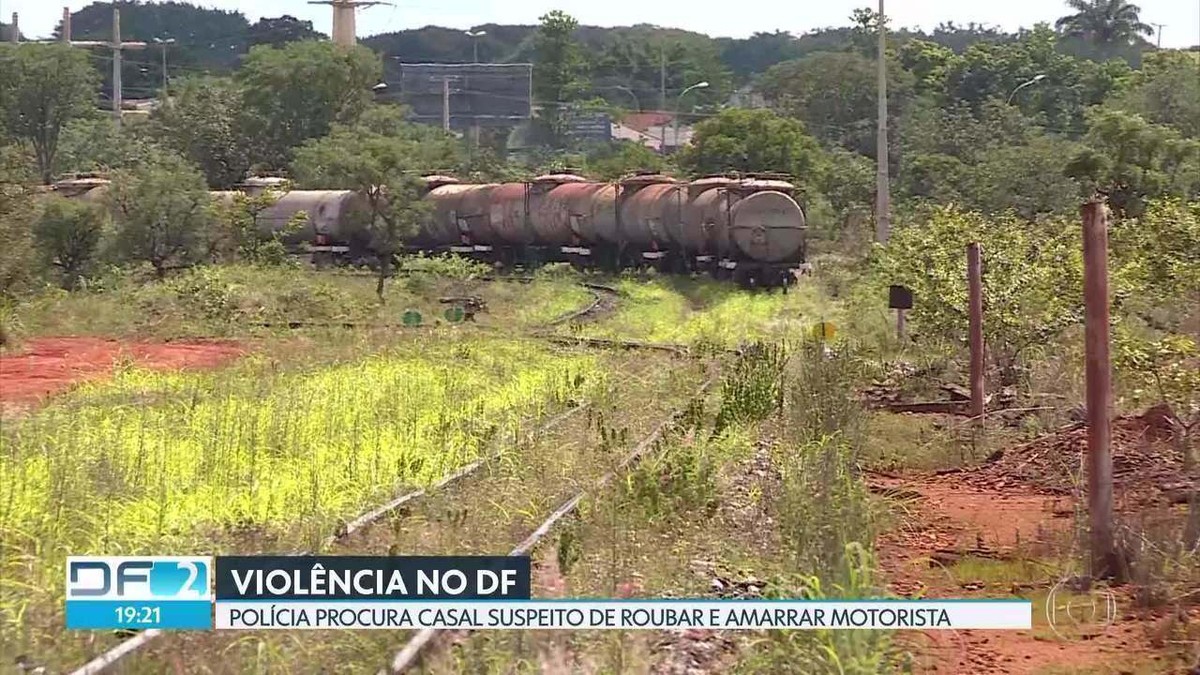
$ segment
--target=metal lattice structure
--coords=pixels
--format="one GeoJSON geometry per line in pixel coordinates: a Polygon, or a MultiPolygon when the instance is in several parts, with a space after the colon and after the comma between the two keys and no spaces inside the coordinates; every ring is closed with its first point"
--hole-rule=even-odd
{"type": "Polygon", "coordinates": [[[475,63],[451,64],[410,64],[391,61],[387,65],[385,76],[390,94],[411,108],[415,121],[435,125],[447,123],[451,129],[464,130],[473,127],[511,127],[532,117],[532,64],[523,63],[513,64],[475,63]]]}

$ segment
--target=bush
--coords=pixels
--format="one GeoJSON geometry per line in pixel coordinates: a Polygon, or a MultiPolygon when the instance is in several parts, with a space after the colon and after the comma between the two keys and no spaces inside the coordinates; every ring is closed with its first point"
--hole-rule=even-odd
{"type": "Polygon", "coordinates": [[[48,265],[60,269],[63,288],[69,290],[76,287],[82,277],[90,271],[107,223],[107,217],[102,208],[96,204],[54,196],[47,201],[40,217],[34,225],[34,234],[39,253],[48,265]]]}
{"type": "Polygon", "coordinates": [[[185,160],[175,155],[161,154],[133,169],[119,171],[114,176],[110,198],[116,225],[116,254],[124,260],[151,263],[158,278],[164,278],[169,270],[188,267],[200,261],[206,255],[211,223],[210,198],[203,176],[185,160]]]}
{"type": "Polygon", "coordinates": [[[1012,216],[986,217],[951,206],[928,209],[918,221],[905,223],[894,231],[888,245],[875,251],[870,265],[881,285],[900,284],[914,290],[914,309],[909,313],[911,333],[917,339],[946,339],[963,348],[968,342],[966,247],[969,242],[980,242],[983,256],[984,331],[989,355],[1000,375],[1000,385],[1018,384],[1031,354],[1049,345],[1064,328],[1082,323],[1082,261],[1080,225],[1071,219],[1054,218],[1031,222],[1012,216]]]}

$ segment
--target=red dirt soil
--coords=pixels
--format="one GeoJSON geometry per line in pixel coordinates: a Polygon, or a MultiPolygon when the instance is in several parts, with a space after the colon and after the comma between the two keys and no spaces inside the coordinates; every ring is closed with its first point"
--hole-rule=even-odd
{"type": "Polygon", "coordinates": [[[232,342],[186,342],[172,343],[128,342],[89,337],[36,338],[29,342],[25,351],[19,354],[0,356],[0,404],[5,406],[34,403],[67,390],[79,382],[101,378],[111,373],[114,363],[127,358],[138,366],[161,370],[206,368],[218,366],[244,354],[246,350],[232,342]]]}
{"type": "MultiPolygon", "coordinates": [[[[983,489],[969,485],[961,476],[914,476],[905,478],[878,476],[871,481],[873,492],[912,495],[906,520],[880,539],[880,564],[891,591],[902,597],[1027,597],[1035,588],[989,587],[983,583],[964,584],[943,568],[943,551],[988,551],[999,553],[1023,548],[1026,554],[1036,554],[1070,527],[1069,518],[1060,517],[1070,506],[1070,499],[1011,487],[1005,490],[983,489]]],[[[1131,598],[1119,597],[1117,603],[1122,616],[1083,639],[1065,640],[1048,639],[1043,631],[983,631],[925,632],[923,641],[915,636],[908,642],[918,653],[914,673],[968,673],[984,675],[1032,675],[1052,669],[1097,668],[1096,672],[1135,672],[1116,665],[1111,671],[1102,668],[1124,657],[1140,656],[1143,662],[1155,663],[1164,658],[1158,640],[1174,623],[1170,616],[1148,612],[1133,612],[1131,598]]],[[[1167,666],[1164,660],[1162,673],[1194,672],[1167,666]]],[[[1190,620],[1200,619],[1200,608],[1189,608],[1190,620]]]]}

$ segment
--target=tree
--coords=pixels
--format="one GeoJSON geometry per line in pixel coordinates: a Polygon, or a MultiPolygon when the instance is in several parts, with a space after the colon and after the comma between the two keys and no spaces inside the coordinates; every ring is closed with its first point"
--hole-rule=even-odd
{"type": "Polygon", "coordinates": [[[260,219],[266,210],[275,205],[286,192],[277,190],[268,190],[253,196],[238,191],[221,200],[216,209],[217,241],[216,248],[223,257],[239,259],[260,264],[280,264],[286,259],[287,251],[283,243],[284,239],[304,227],[309,215],[304,211],[297,211],[282,229],[267,233],[260,223],[260,219]]]}
{"type": "Polygon", "coordinates": [[[108,200],[114,214],[117,254],[126,260],[148,262],[154,269],[157,277],[162,280],[170,269],[187,267],[199,261],[205,252],[211,221],[210,197],[202,174],[183,158],[172,153],[164,153],[134,168],[118,171],[114,175],[108,200]]]}
{"type": "Polygon", "coordinates": [[[774,64],[801,57],[798,39],[789,32],[777,30],[771,33],[757,31],[748,38],[740,40],[731,40],[724,48],[721,55],[722,61],[730,67],[736,75],[744,77],[764,71],[774,64]]]}
{"type": "Polygon", "coordinates": [[[297,151],[293,171],[304,185],[353,190],[361,194],[364,204],[346,215],[351,238],[364,242],[377,259],[377,292],[380,302],[384,302],[385,281],[392,271],[393,259],[402,249],[405,242],[419,231],[420,224],[429,212],[429,204],[422,199],[425,187],[420,175],[430,166],[438,166],[457,155],[456,143],[441,130],[405,122],[403,110],[385,106],[378,106],[368,111],[358,125],[336,125],[329,136],[310,141],[297,151]]]}
{"type": "Polygon", "coordinates": [[[225,189],[245,179],[258,145],[251,133],[255,120],[247,108],[241,87],[229,78],[204,76],[186,79],[174,87],[174,94],[152,114],[156,134],[163,144],[187,158],[201,168],[210,186],[219,189],[225,189]]]}
{"type": "MultiPolygon", "coordinates": [[[[764,94],[772,108],[801,120],[812,133],[824,141],[872,157],[876,155],[877,113],[877,66],[870,58],[851,52],[824,52],[776,65],[763,75],[756,88],[764,94]]],[[[889,116],[892,126],[909,99],[913,80],[912,76],[900,68],[898,63],[890,62],[889,67],[889,116]]]]}
{"type": "Polygon", "coordinates": [[[650,172],[661,173],[667,170],[667,159],[644,145],[627,141],[606,144],[591,153],[587,159],[588,173],[600,180],[616,180],[637,172],[650,172]]]}
{"type": "Polygon", "coordinates": [[[281,169],[289,163],[294,148],[308,140],[326,135],[334,123],[353,123],[373,99],[372,87],[378,83],[383,72],[380,57],[362,45],[347,49],[328,42],[305,41],[290,43],[281,48],[258,46],[252,49],[236,75],[236,81],[241,85],[245,102],[254,121],[250,131],[261,143],[261,159],[266,168],[281,169]]]}
{"type": "Polygon", "coordinates": [[[1021,34],[1020,40],[1004,43],[983,43],[971,46],[961,56],[950,60],[945,71],[945,89],[934,99],[946,106],[967,103],[977,113],[989,102],[999,101],[1013,106],[1049,127],[1077,135],[1083,132],[1085,109],[1102,102],[1113,91],[1121,86],[1130,69],[1124,64],[1100,64],[1063,54],[1057,49],[1057,36],[1044,24],[1021,34]]]}
{"type": "Polygon", "coordinates": [[[99,204],[53,196],[45,203],[41,215],[34,225],[34,235],[38,250],[47,264],[60,270],[64,289],[73,290],[93,262],[106,226],[107,215],[99,204]]]}
{"type": "Polygon", "coordinates": [[[272,18],[265,17],[249,27],[247,34],[247,41],[251,47],[259,45],[269,45],[273,47],[280,47],[290,42],[323,39],[324,35],[314,30],[312,22],[299,19],[288,14],[280,17],[272,18]]]}
{"type": "Polygon", "coordinates": [[[880,284],[901,284],[912,289],[918,300],[910,314],[912,333],[929,339],[943,338],[960,347],[967,344],[968,326],[965,244],[980,242],[984,260],[984,301],[989,313],[983,327],[989,355],[1000,375],[1000,386],[1018,385],[1029,353],[1049,346],[1062,329],[1082,322],[1082,259],[1079,227],[1074,217],[1046,219],[1032,223],[1017,217],[987,217],[952,206],[938,206],[920,214],[919,218],[895,228],[887,245],[875,251],[870,265],[880,284]]]}
{"type": "Polygon", "coordinates": [[[1085,147],[1070,158],[1065,170],[1067,175],[1081,181],[1088,192],[1097,191],[1106,194],[1110,205],[1119,216],[1139,216],[1144,210],[1147,199],[1171,195],[1192,198],[1200,194],[1200,140],[1182,138],[1178,132],[1169,127],[1151,124],[1139,116],[1116,110],[1100,109],[1089,115],[1089,130],[1084,139],[1085,147]]]}
{"type": "Polygon", "coordinates": [[[1200,66],[1195,55],[1186,52],[1165,50],[1148,54],[1145,58],[1141,69],[1132,77],[1132,85],[1128,91],[1112,102],[1112,106],[1140,115],[1152,123],[1171,126],[1187,138],[1200,138],[1200,66]]]}
{"type": "MultiPolygon", "coordinates": [[[[35,216],[35,204],[32,192],[27,186],[30,176],[27,167],[29,163],[18,147],[0,145],[0,239],[3,243],[0,247],[0,300],[13,299],[34,276],[33,262],[36,258],[33,249],[30,225],[35,216]]],[[[3,321],[0,321],[0,346],[5,342],[3,321]]]]}
{"type": "Polygon", "coordinates": [[[77,119],[66,125],[61,132],[58,149],[54,161],[54,174],[98,172],[105,173],[124,168],[130,168],[163,151],[147,131],[147,125],[128,125],[118,128],[113,119],[106,117],[77,119]]]}
{"type": "Polygon", "coordinates": [[[551,143],[555,147],[565,146],[569,105],[587,88],[583,72],[584,62],[573,35],[579,24],[574,18],[559,10],[554,10],[540,17],[541,24],[535,37],[535,60],[533,76],[533,93],[540,106],[539,119],[547,132],[551,143]]]}
{"type": "Polygon", "coordinates": [[[51,181],[54,161],[58,148],[60,134],[65,125],[73,120],[85,117],[94,111],[96,73],[89,63],[87,53],[66,45],[23,44],[18,46],[0,46],[0,110],[8,133],[19,140],[30,143],[34,149],[40,179],[47,184],[51,181]]]}
{"type": "Polygon", "coordinates": [[[1061,18],[1056,22],[1056,27],[1063,31],[1065,35],[1083,37],[1103,47],[1129,44],[1143,35],[1151,35],[1153,31],[1152,27],[1140,21],[1140,8],[1123,0],[1067,0],[1067,5],[1077,12],[1061,18]]]}
{"type": "Polygon", "coordinates": [[[1063,172],[1066,159],[1079,149],[1079,145],[1062,137],[1047,135],[1014,107],[995,99],[984,104],[978,112],[973,112],[969,104],[942,105],[928,98],[910,108],[900,138],[901,160],[896,182],[900,194],[917,200],[945,204],[951,203],[989,215],[1011,210],[1027,218],[1075,208],[1080,190],[1077,183],[1063,172]]]}
{"type": "Polygon", "coordinates": [[[735,110],[726,111],[697,125],[691,144],[680,152],[679,163],[682,168],[694,174],[715,174],[733,171],[744,172],[780,172],[788,174],[799,184],[816,185],[820,168],[821,150],[815,139],[808,135],[803,124],[796,120],[780,116],[768,110],[735,110]]]}

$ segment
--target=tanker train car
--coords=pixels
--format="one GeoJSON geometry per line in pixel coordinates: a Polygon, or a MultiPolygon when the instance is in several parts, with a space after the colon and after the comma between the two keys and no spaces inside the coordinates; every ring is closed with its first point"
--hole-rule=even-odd
{"type": "Polygon", "coordinates": [[[522,183],[460,185],[440,176],[430,186],[427,198],[433,202],[432,214],[411,246],[412,251],[451,251],[506,265],[569,261],[581,267],[614,270],[649,266],[671,273],[705,272],[752,286],[786,286],[805,262],[806,217],[794,197],[794,185],[777,178],[746,178],[712,177],[684,183],[662,175],[638,175],[614,184],[592,182],[573,174],[550,174],[522,183]]]}
{"type": "MultiPolygon", "coordinates": [[[[805,264],[806,216],[794,197],[794,185],[774,176],[739,178],[721,176],[683,182],[657,174],[635,175],[617,183],[592,182],[574,174],[550,174],[525,182],[494,184],[465,184],[446,176],[426,176],[425,198],[430,204],[429,214],[407,246],[407,252],[451,252],[504,266],[534,266],[548,262],[569,262],[580,267],[613,270],[651,266],[668,273],[706,273],[750,286],[788,286],[805,264]]],[[[259,227],[265,235],[279,233],[301,212],[307,214],[303,226],[281,238],[293,253],[311,253],[316,264],[338,261],[359,262],[371,258],[370,246],[349,224],[351,213],[365,208],[364,200],[353,191],[282,190],[282,197],[258,216],[259,227]]],[[[65,195],[92,199],[104,190],[103,181],[65,182],[56,187],[65,195]]],[[[249,195],[280,187],[277,179],[251,179],[238,188],[249,195]]],[[[236,192],[213,192],[215,198],[229,201],[236,192]]]]}

